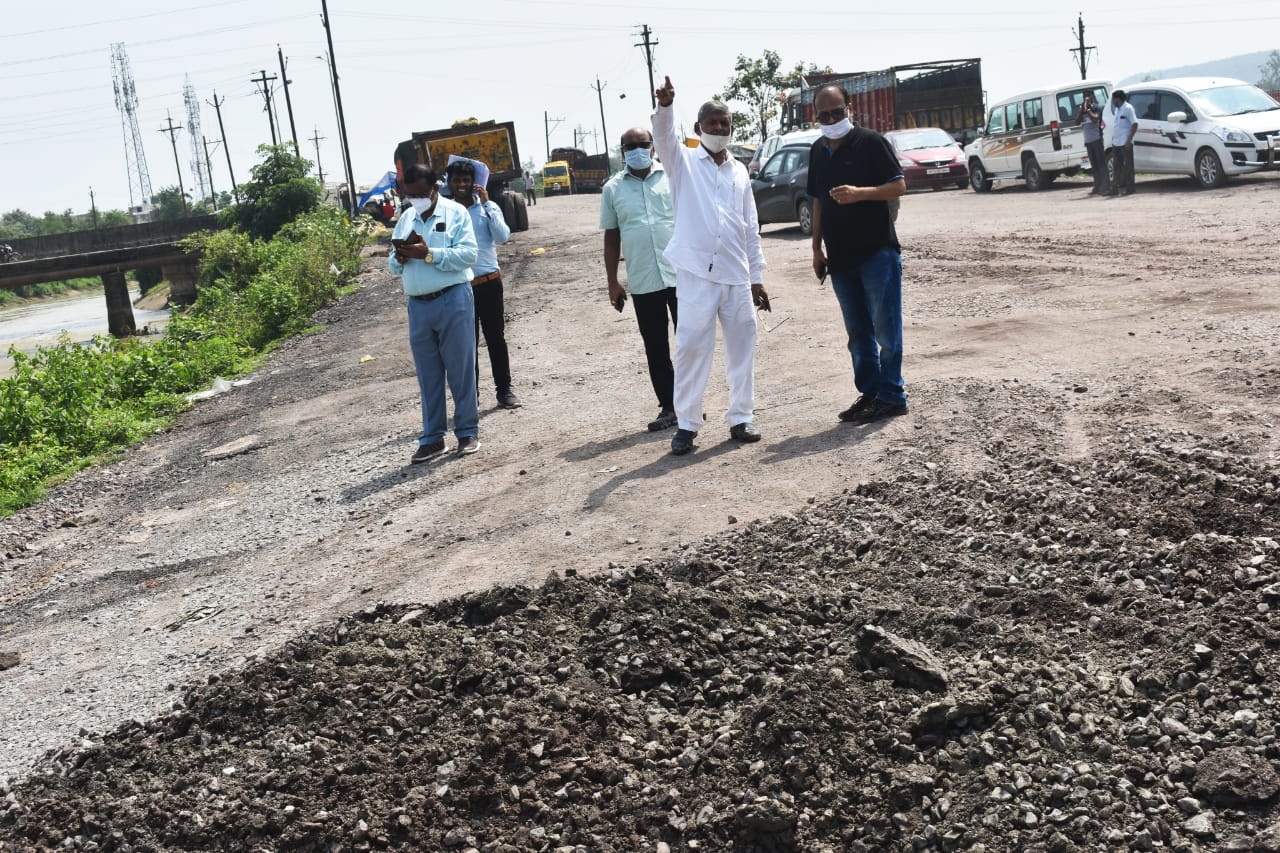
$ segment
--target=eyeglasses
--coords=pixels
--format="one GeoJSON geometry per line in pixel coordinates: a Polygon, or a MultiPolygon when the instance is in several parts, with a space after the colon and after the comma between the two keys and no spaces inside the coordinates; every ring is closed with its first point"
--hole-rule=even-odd
{"type": "Polygon", "coordinates": [[[816,113],[816,117],[819,123],[824,124],[833,124],[846,118],[848,114],[847,109],[843,108],[825,111],[816,113]]]}
{"type": "Polygon", "coordinates": [[[647,142],[630,142],[622,144],[622,149],[625,151],[637,150],[642,149],[647,149],[651,147],[651,143],[646,141],[647,142]]]}

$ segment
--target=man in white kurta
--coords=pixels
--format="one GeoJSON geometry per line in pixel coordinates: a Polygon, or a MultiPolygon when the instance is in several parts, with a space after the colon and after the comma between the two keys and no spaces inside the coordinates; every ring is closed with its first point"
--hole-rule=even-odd
{"type": "Polygon", "coordinates": [[[674,209],[675,231],[663,255],[675,269],[680,318],[676,332],[674,404],[679,426],[670,449],[675,456],[689,453],[703,424],[703,398],[714,355],[717,318],[723,331],[725,366],[730,398],[726,418],[733,440],[756,442],[762,437],[753,424],[756,321],[754,306],[769,310],[768,296],[762,285],[763,259],[754,199],[746,169],[726,151],[732,129],[729,109],[715,100],[702,105],[694,128],[702,140],[698,149],[688,148],[676,132],[673,111],[674,89],[668,76],[656,93],[658,105],[652,119],[654,146],[666,170],[674,209]]]}

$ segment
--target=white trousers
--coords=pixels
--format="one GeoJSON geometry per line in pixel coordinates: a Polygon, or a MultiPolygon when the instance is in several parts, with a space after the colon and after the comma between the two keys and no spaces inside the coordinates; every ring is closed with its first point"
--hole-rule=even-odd
{"type": "Polygon", "coordinates": [[[703,426],[703,399],[712,364],[716,341],[716,323],[718,318],[724,337],[724,357],[729,395],[729,406],[725,419],[730,426],[753,421],[754,404],[754,360],[757,331],[756,315],[749,286],[723,284],[711,281],[684,270],[677,270],[677,295],[679,315],[675,338],[674,375],[674,405],[680,428],[696,432],[703,426]]]}

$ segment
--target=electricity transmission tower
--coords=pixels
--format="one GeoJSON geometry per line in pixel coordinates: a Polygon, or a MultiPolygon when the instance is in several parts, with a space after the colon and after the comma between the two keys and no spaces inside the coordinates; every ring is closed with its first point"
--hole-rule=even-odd
{"type": "Polygon", "coordinates": [[[183,93],[187,116],[187,128],[191,144],[191,156],[190,165],[200,200],[211,196],[211,177],[207,172],[207,167],[200,121],[200,103],[188,76],[185,81],[183,93]]]}
{"type": "Polygon", "coordinates": [[[123,135],[131,208],[149,205],[152,199],[152,188],[140,129],[137,118],[138,101],[133,76],[124,43],[112,43],[112,63],[115,104],[121,114],[123,135]]]}

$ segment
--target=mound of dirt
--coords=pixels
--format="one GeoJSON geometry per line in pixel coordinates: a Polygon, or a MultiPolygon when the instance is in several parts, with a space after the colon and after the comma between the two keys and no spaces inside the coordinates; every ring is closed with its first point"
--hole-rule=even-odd
{"type": "Polygon", "coordinates": [[[1229,445],[1186,433],[1118,433],[1083,465],[993,454],[993,470],[961,477],[933,465],[698,544],[668,562],[613,567],[600,577],[553,576],[538,588],[500,588],[428,606],[384,606],[293,642],[279,655],[189,690],[167,717],[132,723],[49,756],[27,780],[2,792],[0,836],[13,845],[88,850],[427,850],[516,851],[1277,850],[1280,842],[1275,701],[1280,663],[1277,474],[1229,445]]]}

